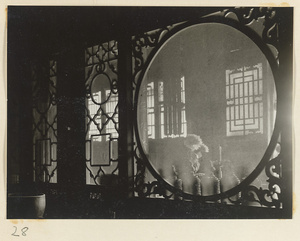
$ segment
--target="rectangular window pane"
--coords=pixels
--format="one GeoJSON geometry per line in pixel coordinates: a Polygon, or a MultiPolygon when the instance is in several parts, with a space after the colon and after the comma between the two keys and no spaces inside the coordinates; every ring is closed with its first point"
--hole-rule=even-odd
{"type": "Polygon", "coordinates": [[[262,76],[262,64],[257,64],[256,66],[250,67],[239,68],[235,70],[226,70],[226,105],[227,103],[226,112],[226,120],[231,120],[226,124],[227,128],[226,132],[228,136],[241,135],[241,131],[245,130],[242,126],[247,125],[247,129],[252,131],[247,131],[247,134],[256,133],[261,133],[260,126],[257,117],[263,117],[263,83],[262,79],[256,80],[262,76]],[[231,101],[228,101],[229,98],[235,99],[231,101]],[[231,80],[229,85],[228,80],[231,80]]]}

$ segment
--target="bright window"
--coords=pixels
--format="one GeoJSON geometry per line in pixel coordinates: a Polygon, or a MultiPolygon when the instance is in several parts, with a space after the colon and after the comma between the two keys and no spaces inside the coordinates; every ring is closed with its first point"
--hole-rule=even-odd
{"type": "Polygon", "coordinates": [[[262,64],[260,63],[251,67],[244,67],[234,70],[226,70],[226,136],[238,136],[259,133],[263,134],[263,87],[262,64]]]}
{"type": "Polygon", "coordinates": [[[148,138],[155,139],[155,133],[159,133],[159,138],[168,138],[183,137],[187,135],[187,127],[185,105],[185,78],[186,77],[182,76],[179,81],[175,81],[174,87],[166,94],[164,90],[164,82],[160,81],[156,83],[151,81],[147,86],[147,112],[148,134],[148,138]]]}

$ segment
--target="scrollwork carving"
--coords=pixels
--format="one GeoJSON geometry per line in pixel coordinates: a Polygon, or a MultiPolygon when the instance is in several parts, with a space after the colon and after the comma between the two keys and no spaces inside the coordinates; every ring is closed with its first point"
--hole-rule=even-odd
{"type": "Polygon", "coordinates": [[[172,27],[173,26],[167,26],[164,28],[149,32],[134,36],[132,40],[133,57],[134,65],[133,75],[133,79],[135,86],[137,83],[138,75],[143,68],[148,56],[149,55],[146,55],[147,50],[147,49],[156,47],[161,40],[164,35],[169,32],[172,27]]]}
{"type": "Polygon", "coordinates": [[[161,182],[157,180],[158,181],[149,182],[145,183],[145,175],[146,167],[143,162],[143,161],[138,154],[138,152],[137,147],[134,152],[134,156],[136,160],[137,168],[137,174],[135,175],[134,184],[134,189],[136,193],[137,193],[139,197],[148,197],[154,194],[161,196],[167,199],[171,198],[174,194],[167,195],[167,190],[161,182]]]}
{"type": "Polygon", "coordinates": [[[270,44],[277,48],[278,48],[278,22],[275,8],[269,7],[252,8],[248,7],[239,7],[231,9],[225,11],[223,16],[227,17],[230,13],[234,13],[238,19],[239,22],[243,25],[251,25],[253,21],[257,20],[261,18],[264,18],[264,23],[263,21],[264,26],[263,31],[261,34],[262,38],[265,43],[270,44]]]}
{"type": "MultiPolygon", "coordinates": [[[[245,186],[239,178],[235,175],[234,176],[237,180],[238,185],[241,185],[237,194],[227,198],[232,203],[238,205],[251,205],[278,208],[282,208],[281,191],[282,182],[281,177],[281,156],[273,154],[271,160],[267,162],[265,167],[267,187],[258,187],[253,184],[245,186]]],[[[262,41],[266,44],[273,45],[278,53],[278,17],[276,13],[276,8],[266,7],[255,8],[245,7],[227,9],[222,13],[224,18],[227,18],[229,14],[234,14],[240,27],[251,28],[254,21],[258,21],[260,34],[255,30],[259,35],[262,41]]],[[[149,56],[154,56],[153,51],[158,50],[161,43],[162,39],[166,39],[167,36],[171,36],[173,28],[171,25],[164,28],[132,37],[133,59],[133,86],[137,85],[138,81],[142,81],[140,74],[145,70],[147,62],[149,62],[149,56]]],[[[137,170],[134,183],[136,192],[139,197],[147,197],[153,194],[157,194],[166,198],[176,198],[176,195],[181,195],[180,188],[175,185],[175,187],[178,191],[173,190],[171,195],[166,194],[166,188],[163,182],[156,180],[152,182],[145,183],[145,179],[146,167],[142,158],[138,153],[137,146],[134,152],[136,162],[137,170]]],[[[218,188],[217,193],[221,194],[220,186],[220,182],[215,173],[213,176],[218,183],[218,188]]],[[[198,186],[198,192],[199,199],[201,202],[201,179],[198,186]]],[[[214,201],[219,202],[226,199],[220,198],[214,201]]]]}
{"type": "Polygon", "coordinates": [[[281,193],[282,180],[281,173],[281,158],[280,154],[279,154],[268,162],[265,168],[265,171],[268,178],[267,180],[268,184],[268,189],[259,188],[255,186],[251,185],[247,186],[241,191],[241,195],[239,199],[235,201],[230,199],[229,199],[232,203],[242,205],[256,205],[269,207],[282,208],[281,193]]]}
{"type": "Polygon", "coordinates": [[[134,179],[134,189],[136,193],[137,191],[138,196],[141,197],[145,196],[144,193],[143,188],[145,176],[145,166],[142,162],[142,160],[138,154],[137,147],[136,147],[134,151],[134,157],[136,161],[137,168],[137,172],[134,179]]]}

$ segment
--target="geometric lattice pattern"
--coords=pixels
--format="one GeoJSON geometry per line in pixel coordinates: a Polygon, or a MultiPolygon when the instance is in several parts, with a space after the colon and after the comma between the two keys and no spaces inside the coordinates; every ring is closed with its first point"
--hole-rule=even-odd
{"type": "Polygon", "coordinates": [[[35,181],[47,182],[52,183],[57,183],[57,113],[56,88],[57,76],[56,72],[57,68],[57,61],[50,61],[50,70],[47,68],[35,65],[32,70],[33,78],[33,150],[33,155],[34,175],[35,181]]]}
{"type": "Polygon", "coordinates": [[[183,76],[179,81],[175,81],[171,83],[164,82],[160,81],[158,83],[154,82],[148,83],[147,88],[147,116],[148,134],[148,138],[152,139],[159,138],[166,138],[185,137],[187,134],[187,127],[185,105],[185,77],[183,76]],[[164,88],[168,88],[168,91],[164,90],[164,88]],[[154,136],[157,132],[158,136],[154,136]]]}
{"type": "Polygon", "coordinates": [[[172,81],[164,82],[164,85],[162,87],[163,100],[162,104],[162,108],[160,109],[162,118],[161,119],[161,128],[162,138],[169,137],[173,138],[178,137],[185,137],[187,134],[187,128],[185,106],[185,78],[183,75],[179,80],[179,78],[172,81]]]}
{"type": "Polygon", "coordinates": [[[263,89],[262,68],[262,64],[260,63],[252,67],[244,67],[234,70],[226,70],[226,136],[237,136],[258,133],[263,133],[263,89]]]}
{"type": "Polygon", "coordinates": [[[118,157],[118,148],[119,126],[118,113],[118,98],[117,81],[118,77],[117,70],[117,66],[118,48],[117,41],[114,40],[90,47],[85,50],[85,74],[86,96],[86,180],[86,184],[95,185],[103,185],[102,180],[105,175],[118,174],[118,165],[117,161],[118,157]]]}
{"type": "Polygon", "coordinates": [[[155,139],[155,110],[154,105],[155,107],[154,100],[154,82],[152,82],[147,85],[147,116],[148,134],[148,138],[155,139]]]}

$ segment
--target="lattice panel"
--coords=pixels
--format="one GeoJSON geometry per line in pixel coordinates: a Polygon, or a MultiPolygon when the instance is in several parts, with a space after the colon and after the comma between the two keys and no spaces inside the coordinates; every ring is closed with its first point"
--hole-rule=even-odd
{"type": "Polygon", "coordinates": [[[263,87],[262,64],[260,63],[252,67],[245,67],[235,70],[226,70],[226,105],[227,103],[226,112],[226,132],[227,136],[235,136],[252,134],[257,133],[263,133],[263,87]]]}
{"type": "MultiPolygon", "coordinates": [[[[136,87],[140,79],[141,73],[148,59],[149,55],[155,48],[160,41],[168,35],[170,30],[177,25],[173,25],[171,26],[167,26],[164,28],[151,31],[132,37],[132,47],[133,51],[132,56],[132,67],[133,77],[132,81],[133,89],[133,95],[136,95],[136,87]]],[[[153,178],[144,164],[138,149],[137,145],[135,144],[134,156],[135,162],[134,168],[135,178],[134,182],[135,188],[135,195],[140,197],[153,196],[158,196],[157,192],[161,192],[161,195],[167,197],[165,190],[158,187],[158,182],[153,178]],[[155,194],[152,192],[153,188],[157,191],[155,194]]],[[[147,146],[147,142],[145,140],[148,138],[155,138],[155,119],[153,107],[154,107],[154,85],[153,87],[150,82],[146,89],[144,90],[147,97],[147,99],[144,104],[143,108],[146,108],[148,113],[146,121],[147,131],[148,132],[144,134],[148,137],[141,140],[145,141],[144,146],[147,146]]],[[[157,92],[158,92],[158,101],[160,102],[164,101],[163,96],[163,84],[162,81],[159,85],[157,92]]],[[[163,112],[164,108],[162,104],[160,104],[160,111],[158,112],[163,112]]],[[[164,127],[163,124],[160,128],[161,133],[164,133],[164,127]]],[[[163,114],[159,117],[163,120],[165,119],[163,114]]],[[[160,136],[163,137],[164,135],[160,136]]],[[[136,138],[135,141],[136,144],[136,138]]]]}
{"type": "MultiPolygon", "coordinates": [[[[151,128],[153,121],[149,124],[147,134],[135,127],[139,136],[135,136],[137,144],[134,153],[136,162],[135,169],[135,192],[138,197],[159,197],[169,199],[176,199],[199,200],[205,202],[223,202],[240,205],[250,205],[268,207],[282,208],[281,191],[281,167],[280,140],[275,140],[277,146],[275,150],[268,150],[273,153],[269,159],[265,158],[263,159],[265,171],[255,170],[256,179],[254,178],[247,182],[243,181],[248,177],[243,178],[239,178],[232,172],[232,176],[226,177],[220,175],[222,165],[212,165],[211,170],[212,188],[215,189],[215,195],[211,197],[201,196],[202,179],[199,175],[198,195],[189,195],[182,192],[182,183],[175,179],[171,187],[160,177],[160,173],[147,168],[146,162],[149,162],[147,151],[148,147],[144,137],[146,135],[151,138],[153,131],[151,128]],[[226,178],[230,178],[235,181],[239,191],[230,196],[221,198],[221,186],[226,178]]],[[[226,78],[226,136],[238,136],[265,133],[264,126],[264,111],[267,111],[263,104],[265,100],[263,99],[264,91],[264,80],[262,64],[259,63],[253,66],[243,66],[238,69],[228,70],[224,73],[226,78]]],[[[147,94],[149,100],[151,93],[150,85],[147,91],[140,87],[143,80],[143,72],[148,65],[152,61],[151,57],[156,55],[160,47],[164,45],[164,41],[176,34],[188,25],[184,23],[172,26],[169,26],[133,37],[132,41],[133,49],[133,86],[138,88],[143,95],[147,94]]],[[[233,17],[232,19],[242,26],[246,26],[254,31],[259,32],[259,37],[270,47],[275,50],[273,51],[275,59],[278,53],[276,47],[277,39],[276,30],[277,32],[276,14],[275,10],[266,8],[253,9],[251,8],[238,8],[231,10],[225,10],[217,16],[221,18],[233,17]],[[256,24],[252,29],[252,23],[256,24]]],[[[161,86],[156,92],[160,93],[164,92],[161,86]]],[[[135,93],[135,101],[137,102],[139,93],[135,93]]],[[[151,117],[150,111],[149,109],[147,117],[151,117]]],[[[274,140],[272,140],[270,145],[274,146],[274,140]]],[[[151,106],[150,100],[147,106],[151,106]]],[[[273,135],[278,136],[277,132],[273,135]]],[[[160,97],[159,101],[163,101],[160,97]]]]}
{"type": "Polygon", "coordinates": [[[86,62],[85,70],[86,78],[86,183],[93,185],[106,185],[105,182],[107,175],[118,175],[118,139],[119,135],[118,118],[118,100],[117,81],[118,77],[117,72],[117,66],[118,50],[117,41],[114,40],[87,48],[85,52],[86,62]]]}
{"type": "Polygon", "coordinates": [[[48,68],[43,66],[35,65],[32,70],[33,78],[33,155],[34,175],[35,181],[47,182],[52,183],[57,183],[57,111],[56,94],[57,76],[56,72],[57,68],[57,61],[50,61],[50,64],[48,68]]]}
{"type": "Polygon", "coordinates": [[[281,145],[280,141],[281,137],[279,136],[275,150],[274,150],[270,159],[266,164],[265,171],[260,174],[250,185],[243,188],[239,194],[224,201],[225,202],[241,205],[277,208],[282,208],[282,174],[282,164],[281,145]]]}

